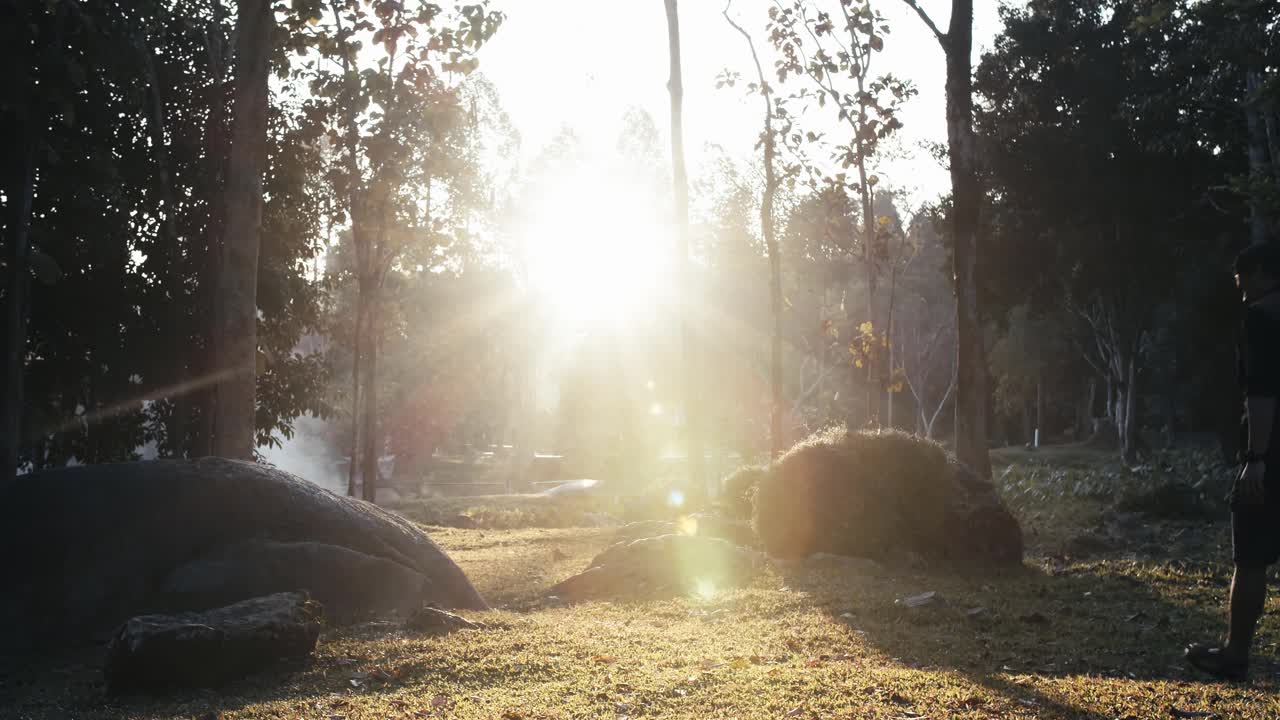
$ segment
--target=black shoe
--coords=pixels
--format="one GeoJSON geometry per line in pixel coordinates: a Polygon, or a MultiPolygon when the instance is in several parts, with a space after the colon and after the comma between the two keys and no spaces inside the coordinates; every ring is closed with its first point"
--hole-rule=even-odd
{"type": "Polygon", "coordinates": [[[1248,677],[1248,660],[1239,660],[1228,657],[1222,648],[1194,644],[1187,647],[1185,653],[1186,660],[1192,667],[1218,679],[1239,682],[1246,681],[1248,677]]]}

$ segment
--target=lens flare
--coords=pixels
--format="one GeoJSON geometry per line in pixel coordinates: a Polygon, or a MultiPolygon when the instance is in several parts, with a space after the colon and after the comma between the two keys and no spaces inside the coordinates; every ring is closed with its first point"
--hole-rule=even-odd
{"type": "Polygon", "coordinates": [[[684,516],[679,519],[678,524],[681,533],[685,535],[692,536],[697,535],[698,525],[697,518],[689,516],[684,516]]]}
{"type": "Polygon", "coordinates": [[[700,579],[695,582],[694,589],[696,596],[705,601],[709,601],[715,598],[717,590],[713,582],[707,579],[700,579]]]}
{"type": "Polygon", "coordinates": [[[685,499],[684,493],[679,490],[672,490],[669,494],[667,500],[668,504],[673,507],[679,507],[683,506],[685,499]]]}

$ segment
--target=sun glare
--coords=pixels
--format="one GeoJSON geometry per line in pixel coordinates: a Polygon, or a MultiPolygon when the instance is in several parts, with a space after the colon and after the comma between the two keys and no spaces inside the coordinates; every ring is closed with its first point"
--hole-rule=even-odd
{"type": "Polygon", "coordinates": [[[671,276],[671,234],[659,210],[647,205],[651,194],[615,175],[582,171],[562,178],[542,191],[540,201],[524,229],[530,283],[535,292],[547,303],[557,321],[574,328],[602,325],[665,302],[674,280],[671,276]]]}
{"type": "Polygon", "coordinates": [[[717,589],[714,583],[708,579],[698,579],[695,583],[695,595],[702,600],[707,601],[713,600],[717,594],[717,589]]]}
{"type": "Polygon", "coordinates": [[[690,516],[682,516],[677,523],[681,534],[692,536],[697,535],[698,527],[698,522],[697,518],[690,516]]]}

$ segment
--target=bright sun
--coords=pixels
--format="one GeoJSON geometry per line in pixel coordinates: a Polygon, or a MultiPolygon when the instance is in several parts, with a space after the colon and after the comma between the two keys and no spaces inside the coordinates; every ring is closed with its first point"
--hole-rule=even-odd
{"type": "Polygon", "coordinates": [[[653,191],[609,172],[588,172],[584,170],[563,176],[542,190],[524,230],[530,282],[533,290],[548,304],[557,321],[577,330],[610,322],[667,301],[676,281],[671,271],[672,233],[661,212],[652,206],[653,191]]]}

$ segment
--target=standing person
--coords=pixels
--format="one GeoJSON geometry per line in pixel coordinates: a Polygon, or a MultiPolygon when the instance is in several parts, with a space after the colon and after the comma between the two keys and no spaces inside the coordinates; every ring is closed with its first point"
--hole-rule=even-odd
{"type": "Polygon", "coordinates": [[[1280,560],[1280,426],[1275,417],[1280,390],[1280,242],[1250,246],[1236,260],[1236,281],[1244,301],[1243,328],[1239,350],[1239,376],[1245,411],[1242,429],[1243,464],[1231,494],[1234,575],[1230,591],[1228,635],[1222,647],[1191,645],[1185,655],[1191,666],[1220,679],[1243,681],[1247,679],[1250,648],[1257,623],[1263,614],[1268,567],[1280,560]]]}

